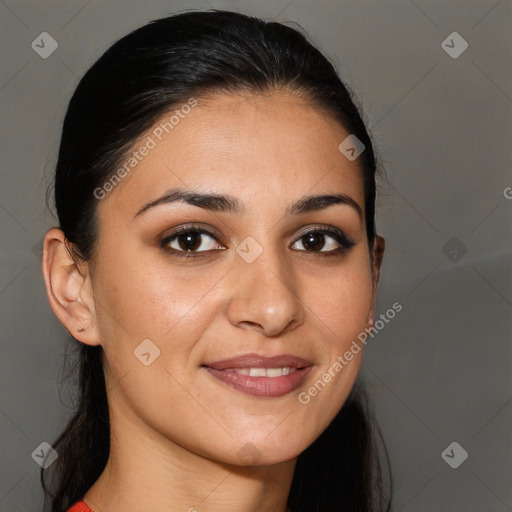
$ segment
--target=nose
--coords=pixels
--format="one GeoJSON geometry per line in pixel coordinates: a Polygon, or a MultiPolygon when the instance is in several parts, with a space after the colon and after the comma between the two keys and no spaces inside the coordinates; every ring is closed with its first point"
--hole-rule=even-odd
{"type": "Polygon", "coordinates": [[[240,328],[257,330],[267,337],[282,335],[286,332],[294,329],[304,322],[305,312],[304,305],[298,296],[299,284],[292,264],[274,250],[265,248],[261,255],[250,263],[237,256],[231,276],[233,280],[232,294],[227,307],[227,314],[230,322],[235,326],[240,328]]]}

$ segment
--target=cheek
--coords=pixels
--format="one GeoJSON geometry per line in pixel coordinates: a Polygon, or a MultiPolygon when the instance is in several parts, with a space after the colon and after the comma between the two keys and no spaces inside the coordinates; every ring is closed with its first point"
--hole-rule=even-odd
{"type": "Polygon", "coordinates": [[[207,292],[205,281],[196,279],[192,282],[183,278],[180,270],[173,270],[157,261],[134,257],[125,252],[126,256],[114,262],[104,261],[95,277],[95,296],[101,313],[98,319],[105,337],[102,341],[108,342],[112,334],[124,336],[128,335],[134,338],[160,337],[166,333],[190,311],[201,295],[207,292]]]}
{"type": "MultiPolygon", "coordinates": [[[[125,249],[122,253],[128,255],[114,262],[106,258],[98,263],[95,278],[96,318],[101,341],[111,373],[112,383],[124,381],[124,376],[130,373],[129,380],[137,383],[133,398],[137,398],[137,390],[148,389],[177,396],[173,376],[181,382],[187,379],[187,372],[198,357],[194,349],[219,310],[219,300],[216,296],[221,286],[214,287],[219,280],[219,272],[188,269],[183,266],[174,268],[156,258],[146,259],[139,257],[129,259],[129,251],[125,249]],[[170,388],[162,388],[163,382],[170,383],[170,388]],[[152,361],[148,367],[144,365],[148,358],[152,361]],[[141,356],[149,352],[149,356],[141,356]],[[166,373],[166,368],[172,375],[166,373]]],[[[183,404],[187,403],[186,394],[183,398],[183,404]]],[[[141,407],[150,405],[142,401],[141,407]]]]}
{"type": "Polygon", "coordinates": [[[369,314],[373,299],[373,282],[369,260],[365,260],[364,255],[359,254],[340,268],[338,272],[331,273],[331,278],[322,280],[323,284],[320,288],[317,279],[311,279],[311,288],[309,305],[317,328],[318,337],[322,345],[321,356],[314,387],[307,390],[302,403],[315,402],[314,406],[324,410],[327,414],[320,417],[321,421],[333,416],[345,401],[357,377],[362,361],[365,345],[361,340],[368,325],[369,314]]]}
{"type": "Polygon", "coordinates": [[[317,317],[330,346],[340,349],[351,342],[367,325],[373,297],[373,282],[369,264],[365,264],[364,260],[355,260],[355,264],[346,265],[331,273],[325,278],[320,281],[315,277],[310,278],[308,286],[310,290],[307,294],[307,303],[313,315],[317,317]]]}

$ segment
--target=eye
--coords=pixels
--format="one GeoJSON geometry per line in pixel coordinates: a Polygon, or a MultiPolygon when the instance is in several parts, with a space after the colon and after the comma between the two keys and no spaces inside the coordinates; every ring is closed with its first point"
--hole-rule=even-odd
{"type": "MultiPolygon", "coordinates": [[[[225,249],[225,247],[219,245],[216,236],[208,230],[199,227],[189,226],[185,226],[166,237],[160,242],[160,246],[166,250],[180,257],[184,257],[188,258],[202,256],[197,253],[204,253],[215,250],[225,249]]],[[[318,253],[322,256],[332,256],[339,255],[349,250],[356,243],[343,232],[343,231],[329,227],[323,228],[314,228],[301,235],[297,241],[293,244],[292,248],[300,243],[304,249],[299,249],[300,252],[318,253]]]]}
{"type": "Polygon", "coordinates": [[[348,237],[343,231],[331,228],[315,228],[301,235],[297,242],[294,245],[299,243],[306,249],[300,252],[314,252],[329,253],[327,254],[322,254],[322,256],[328,256],[340,254],[348,250],[356,243],[348,237]],[[326,250],[321,250],[322,248],[326,248],[326,250]]]}
{"type": "Polygon", "coordinates": [[[213,250],[218,250],[215,236],[207,230],[202,228],[185,226],[180,230],[165,238],[161,241],[160,245],[167,250],[174,253],[179,256],[190,257],[195,257],[195,252],[205,252],[213,250]]]}

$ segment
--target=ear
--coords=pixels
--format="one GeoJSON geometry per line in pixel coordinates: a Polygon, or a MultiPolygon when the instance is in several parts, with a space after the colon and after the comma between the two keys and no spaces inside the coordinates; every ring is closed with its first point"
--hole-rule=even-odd
{"type": "Polygon", "coordinates": [[[372,251],[373,257],[372,274],[373,278],[373,282],[372,301],[370,310],[368,318],[368,324],[371,328],[374,324],[374,315],[376,300],[377,288],[380,276],[380,271],[384,254],[385,248],[385,240],[382,236],[376,235],[372,251]]]}
{"type": "Polygon", "coordinates": [[[77,260],[71,253],[68,247],[69,242],[65,238],[63,231],[57,228],[52,228],[46,233],[43,246],[42,271],[50,304],[54,313],[74,338],[88,345],[99,345],[100,341],[98,336],[93,293],[88,264],[77,260]]]}

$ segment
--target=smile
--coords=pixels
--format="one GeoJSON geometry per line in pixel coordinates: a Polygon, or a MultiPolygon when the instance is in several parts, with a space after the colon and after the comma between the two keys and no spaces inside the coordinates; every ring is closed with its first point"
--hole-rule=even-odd
{"type": "Polygon", "coordinates": [[[285,355],[270,357],[261,356],[256,354],[249,354],[240,357],[209,363],[202,365],[209,375],[222,382],[231,388],[248,395],[271,398],[283,396],[292,392],[301,386],[306,376],[311,370],[313,363],[304,359],[289,355],[285,355]]]}

